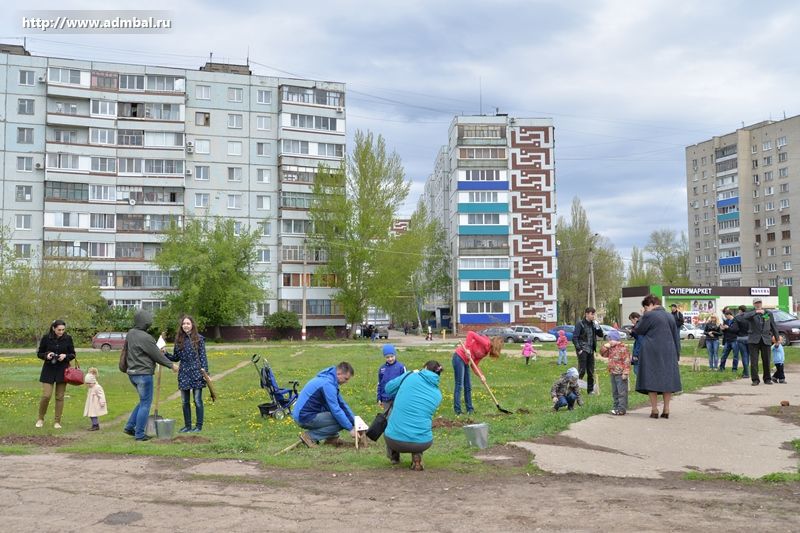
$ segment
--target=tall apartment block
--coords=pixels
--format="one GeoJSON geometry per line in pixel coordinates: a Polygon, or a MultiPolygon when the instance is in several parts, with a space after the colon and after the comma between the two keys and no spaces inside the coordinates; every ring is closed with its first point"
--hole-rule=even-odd
{"type": "Polygon", "coordinates": [[[424,200],[431,216],[441,221],[446,229],[454,264],[454,317],[459,328],[472,329],[513,324],[550,324],[556,320],[557,262],[555,248],[555,198],[554,129],[551,119],[514,118],[499,114],[495,116],[456,116],[449,129],[449,144],[441,149],[435,161],[434,169],[425,186],[424,200]]]}
{"type": "Polygon", "coordinates": [[[691,146],[686,147],[686,170],[688,207],[689,271],[691,281],[697,285],[776,287],[793,285],[793,264],[800,264],[800,246],[793,244],[793,238],[800,238],[800,216],[792,217],[791,205],[800,206],[800,186],[796,183],[800,177],[800,115],[782,120],[760,122],[691,146]]]}
{"type": "Polygon", "coordinates": [[[152,308],[163,306],[163,291],[175,290],[169,272],[160,272],[153,263],[166,229],[173,223],[180,225],[188,218],[220,217],[234,220],[238,230],[258,228],[261,233],[256,269],[263,277],[264,297],[249,320],[259,324],[265,315],[280,308],[301,312],[305,284],[308,325],[344,325],[344,318],[323,278],[314,274],[315,266],[326,260],[319,252],[305,248],[304,238],[309,229],[310,191],[319,162],[337,168],[345,155],[344,84],[253,75],[247,66],[209,63],[195,70],[31,56],[22,46],[0,46],[0,86],[3,92],[0,163],[3,169],[0,214],[17,255],[25,261],[69,260],[82,265],[96,277],[103,295],[112,306],[152,308]]]}

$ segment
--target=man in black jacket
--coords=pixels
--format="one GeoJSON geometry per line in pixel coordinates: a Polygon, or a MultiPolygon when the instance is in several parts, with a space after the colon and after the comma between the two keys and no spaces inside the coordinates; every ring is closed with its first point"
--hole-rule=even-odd
{"type": "MultiPolygon", "coordinates": [[[[746,305],[740,305],[738,309],[739,313],[734,317],[734,325],[737,335],[737,343],[741,357],[743,371],[742,378],[749,378],[749,348],[748,344],[749,332],[749,325],[747,320],[743,316],[747,309],[746,305]]],[[[738,367],[737,353],[734,351],[733,371],[736,372],[738,367]]]]}
{"type": "Polygon", "coordinates": [[[678,310],[677,304],[671,304],[671,313],[675,321],[678,330],[680,330],[682,326],[685,322],[683,314],[678,310]]]}
{"type": "Polygon", "coordinates": [[[585,310],[584,318],[578,321],[573,332],[573,343],[575,347],[579,364],[579,377],[582,379],[586,374],[587,386],[587,391],[589,395],[593,394],[594,389],[595,367],[595,354],[598,336],[602,340],[604,333],[595,320],[596,309],[588,306],[585,310]]]}
{"type": "Polygon", "coordinates": [[[742,317],[748,321],[750,331],[748,340],[750,357],[750,375],[753,387],[759,384],[759,352],[763,365],[763,380],[765,384],[772,384],[770,364],[771,347],[775,339],[780,338],[772,314],[762,307],[761,298],[754,298],[753,303],[755,310],[744,313],[742,317]]]}

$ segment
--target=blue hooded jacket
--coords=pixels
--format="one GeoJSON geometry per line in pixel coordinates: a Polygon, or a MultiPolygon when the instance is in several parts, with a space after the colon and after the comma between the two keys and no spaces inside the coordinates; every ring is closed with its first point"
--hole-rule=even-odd
{"type": "Polygon", "coordinates": [[[349,431],[353,428],[354,420],[354,414],[342,397],[339,391],[339,386],[337,378],[336,367],[332,366],[321,371],[303,387],[292,410],[292,415],[295,421],[301,425],[310,423],[318,413],[330,412],[342,428],[349,431]]]}
{"type": "Polygon", "coordinates": [[[416,372],[408,373],[397,377],[386,384],[386,393],[395,396],[394,402],[385,435],[396,441],[418,443],[425,443],[433,441],[432,426],[432,418],[442,400],[442,395],[439,389],[439,375],[427,369],[416,372]]]}
{"type": "Polygon", "coordinates": [[[377,399],[380,402],[389,402],[394,397],[385,392],[385,387],[387,383],[396,377],[401,375],[406,372],[405,366],[396,359],[393,364],[384,363],[379,369],[378,374],[377,399]]]}

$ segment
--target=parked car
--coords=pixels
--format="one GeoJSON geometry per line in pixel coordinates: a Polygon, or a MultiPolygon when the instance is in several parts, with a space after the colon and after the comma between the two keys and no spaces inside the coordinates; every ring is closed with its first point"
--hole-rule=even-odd
{"type": "Polygon", "coordinates": [[[619,334],[621,340],[627,340],[629,336],[626,332],[620,329],[615,328],[609,325],[601,324],[600,327],[604,332],[604,339],[607,340],[608,338],[608,334],[612,331],[617,331],[619,334]]]}
{"type": "Polygon", "coordinates": [[[99,349],[103,351],[109,351],[112,349],[121,349],[125,343],[126,333],[120,332],[101,332],[93,336],[92,341],[92,348],[99,349]]]}
{"type": "Polygon", "coordinates": [[[800,319],[796,316],[790,313],[780,310],[771,310],[779,333],[784,337],[784,345],[788,345],[796,342],[800,342],[800,319]]]}
{"type": "Polygon", "coordinates": [[[622,325],[620,329],[624,331],[630,336],[631,336],[632,330],[633,328],[633,324],[624,324],[626,325],[622,325]]]}
{"type": "Polygon", "coordinates": [[[514,326],[512,329],[517,333],[525,336],[526,340],[529,339],[535,342],[556,342],[556,337],[549,333],[545,332],[539,328],[534,326],[514,326]]]}
{"type": "Polygon", "coordinates": [[[703,336],[704,332],[702,328],[697,328],[696,326],[688,324],[683,324],[680,329],[679,332],[681,340],[688,339],[692,339],[699,338],[703,336]]]}
{"type": "Polygon", "coordinates": [[[524,335],[516,332],[511,327],[491,327],[480,331],[478,333],[491,338],[497,336],[501,337],[506,343],[517,342],[515,343],[525,342],[526,338],[524,335]]]}
{"type": "Polygon", "coordinates": [[[564,330],[566,336],[569,341],[572,341],[574,328],[574,325],[560,325],[555,327],[548,330],[548,334],[549,333],[557,337],[559,330],[564,330]]]}
{"type": "Polygon", "coordinates": [[[389,328],[386,326],[377,326],[376,331],[377,329],[377,335],[379,339],[388,339],[389,337],[389,328]]]}

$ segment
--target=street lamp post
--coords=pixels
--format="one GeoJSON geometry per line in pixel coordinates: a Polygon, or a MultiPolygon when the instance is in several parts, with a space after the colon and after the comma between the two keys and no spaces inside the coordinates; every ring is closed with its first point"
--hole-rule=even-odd
{"type": "Polygon", "coordinates": [[[304,238],[303,243],[303,256],[302,285],[302,313],[301,336],[302,341],[307,341],[307,312],[306,308],[307,304],[307,278],[306,280],[307,272],[307,239],[304,238]]]}

